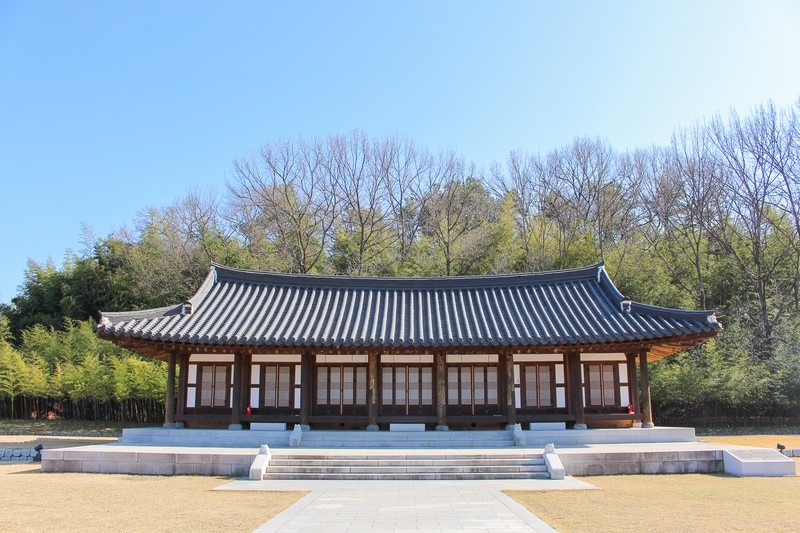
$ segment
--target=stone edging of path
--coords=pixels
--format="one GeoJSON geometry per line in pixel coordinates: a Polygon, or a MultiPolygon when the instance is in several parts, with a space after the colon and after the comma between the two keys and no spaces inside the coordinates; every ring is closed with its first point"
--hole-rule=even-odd
{"type": "Polygon", "coordinates": [[[13,462],[33,462],[38,453],[35,449],[31,449],[25,448],[21,449],[17,448],[7,448],[3,449],[0,449],[0,462],[4,463],[13,462]]]}

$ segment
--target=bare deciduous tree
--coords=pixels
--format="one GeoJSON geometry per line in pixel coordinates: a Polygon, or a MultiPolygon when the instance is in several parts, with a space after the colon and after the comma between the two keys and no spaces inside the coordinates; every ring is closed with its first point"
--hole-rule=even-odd
{"type": "Polygon", "coordinates": [[[397,259],[401,264],[407,260],[417,239],[420,228],[420,219],[419,215],[422,205],[427,198],[426,192],[430,189],[435,181],[433,159],[427,152],[421,151],[410,141],[402,141],[396,138],[388,138],[374,146],[375,166],[376,170],[383,179],[387,203],[391,213],[390,217],[395,234],[395,242],[397,246],[397,259]]]}
{"type": "Polygon", "coordinates": [[[348,137],[336,136],[328,138],[325,165],[334,192],[340,205],[338,245],[338,254],[345,264],[343,269],[346,274],[361,275],[374,272],[380,259],[392,246],[397,236],[391,229],[390,216],[392,212],[387,201],[387,183],[383,175],[381,163],[372,145],[363,133],[355,132],[348,137]]]}
{"type": "Polygon", "coordinates": [[[705,279],[708,263],[709,226],[713,207],[718,203],[718,179],[716,166],[705,130],[697,124],[693,128],[678,132],[673,138],[671,148],[636,152],[634,156],[645,216],[641,232],[650,250],[660,261],[676,284],[693,297],[701,308],[707,308],[707,294],[705,279]]]}
{"type": "Polygon", "coordinates": [[[228,183],[228,187],[237,207],[244,213],[239,228],[251,232],[247,240],[252,243],[265,236],[272,253],[280,258],[286,269],[293,272],[308,273],[319,266],[331,238],[337,214],[337,200],[322,164],[322,148],[319,142],[300,141],[263,146],[258,159],[245,159],[234,161],[234,180],[228,183]]]}
{"type": "Polygon", "coordinates": [[[718,115],[709,126],[710,136],[722,172],[719,183],[722,198],[710,228],[714,237],[752,283],[753,290],[757,297],[760,320],[768,355],[774,326],[784,313],[787,304],[786,295],[792,293],[778,274],[781,265],[791,252],[789,248],[778,244],[775,239],[776,231],[775,207],[781,192],[781,180],[765,151],[765,143],[756,139],[765,133],[756,119],[743,120],[732,111],[727,124],[718,115]]]}
{"type": "Polygon", "coordinates": [[[544,270],[555,267],[555,260],[552,256],[551,243],[558,240],[558,235],[554,234],[557,227],[547,218],[545,202],[548,188],[547,176],[548,168],[540,156],[512,151],[506,163],[505,171],[496,164],[492,171],[495,194],[502,198],[511,195],[513,199],[514,217],[518,238],[523,248],[525,270],[544,270]]]}
{"type": "Polygon", "coordinates": [[[607,246],[631,228],[635,194],[632,181],[615,173],[615,154],[607,142],[583,138],[575,140],[571,145],[553,152],[548,157],[546,212],[556,223],[560,231],[559,247],[562,267],[567,251],[575,241],[584,235],[589,235],[595,246],[599,260],[605,260],[607,246]]]}
{"type": "Polygon", "coordinates": [[[441,184],[429,191],[421,210],[420,215],[424,230],[431,238],[435,246],[442,255],[445,276],[468,274],[471,268],[487,250],[486,245],[489,222],[494,215],[491,198],[480,180],[466,173],[464,161],[451,154],[444,154],[436,160],[437,174],[443,177],[441,184]]]}

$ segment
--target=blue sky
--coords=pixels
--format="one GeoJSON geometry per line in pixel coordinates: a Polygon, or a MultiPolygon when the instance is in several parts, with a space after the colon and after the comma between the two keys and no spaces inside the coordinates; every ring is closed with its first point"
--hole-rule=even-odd
{"type": "Polygon", "coordinates": [[[361,129],[371,136],[398,134],[430,149],[452,149],[484,167],[505,159],[512,149],[544,153],[581,135],[606,137],[618,150],[668,142],[674,129],[734,108],[743,113],[769,99],[784,107],[800,98],[800,1],[530,2],[406,1],[402,2],[188,2],[0,1],[0,302],[10,302],[22,280],[28,258],[62,264],[66,249],[80,249],[82,222],[101,236],[132,222],[138,210],[169,203],[192,187],[223,189],[234,158],[250,155],[266,142],[303,135],[310,137],[361,129]]]}

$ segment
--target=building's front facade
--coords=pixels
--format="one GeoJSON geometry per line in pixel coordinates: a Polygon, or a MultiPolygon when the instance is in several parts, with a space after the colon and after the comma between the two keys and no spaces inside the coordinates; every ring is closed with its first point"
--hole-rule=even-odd
{"type": "Polygon", "coordinates": [[[570,427],[652,425],[647,362],[677,353],[716,335],[721,329],[712,312],[664,309],[627,301],[616,289],[601,264],[579,269],[529,274],[442,278],[363,278],[264,273],[214,265],[202,286],[188,302],[173,307],[126,313],[103,313],[97,334],[137,353],[168,361],[170,376],[177,377],[178,389],[168,387],[166,425],[246,427],[253,422],[285,422],[320,428],[383,428],[397,422],[424,423],[429,429],[494,428],[525,422],[559,421],[570,427]]]}

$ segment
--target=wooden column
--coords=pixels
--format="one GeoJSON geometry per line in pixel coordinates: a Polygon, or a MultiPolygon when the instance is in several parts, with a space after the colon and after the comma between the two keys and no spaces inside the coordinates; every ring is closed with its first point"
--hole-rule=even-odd
{"type": "Polygon", "coordinates": [[[177,406],[176,410],[178,421],[174,423],[176,428],[184,428],[183,416],[185,411],[186,399],[186,388],[187,378],[188,362],[189,356],[186,354],[182,354],[178,356],[179,364],[177,406]]]}
{"type": "Polygon", "coordinates": [[[651,397],[650,392],[648,366],[648,353],[645,349],[639,352],[639,356],[641,379],[641,393],[642,413],[643,417],[642,424],[642,428],[653,428],[654,426],[652,415],[651,397]]]}
{"type": "Polygon", "coordinates": [[[439,431],[445,431],[449,430],[447,423],[447,381],[446,358],[446,354],[440,352],[434,354],[434,359],[436,370],[436,390],[437,412],[437,424],[435,429],[439,431]]]}
{"type": "Polygon", "coordinates": [[[506,417],[507,415],[507,429],[512,429],[516,423],[515,380],[513,354],[510,353],[500,354],[501,367],[504,371],[504,375],[505,391],[498,391],[498,396],[504,398],[506,417]]]}
{"type": "Polygon", "coordinates": [[[378,415],[378,390],[379,354],[375,352],[369,352],[368,357],[368,425],[366,429],[369,431],[379,431],[377,419],[378,415]]]}
{"type": "Polygon", "coordinates": [[[233,396],[231,410],[231,421],[228,428],[230,430],[242,430],[241,422],[242,400],[242,393],[241,395],[243,376],[243,360],[244,354],[240,352],[234,353],[233,384],[232,383],[233,396]]]}
{"type": "Polygon", "coordinates": [[[310,430],[310,425],[309,421],[312,403],[312,388],[315,377],[314,374],[314,362],[315,354],[310,352],[302,353],[301,360],[301,394],[300,417],[300,425],[303,430],[310,430]]]}
{"type": "Polygon", "coordinates": [[[583,385],[581,371],[580,352],[577,351],[565,352],[567,358],[570,371],[570,396],[572,400],[571,404],[571,412],[576,418],[573,429],[587,429],[584,412],[583,385]]]}
{"type": "Polygon", "coordinates": [[[168,357],[168,369],[166,395],[165,412],[165,421],[163,425],[164,428],[174,428],[175,400],[175,388],[176,366],[176,354],[174,350],[170,350],[168,357]]]}
{"type": "Polygon", "coordinates": [[[634,413],[641,413],[641,409],[639,401],[639,387],[636,364],[636,353],[626,353],[629,388],[630,404],[632,405],[634,413]]]}

